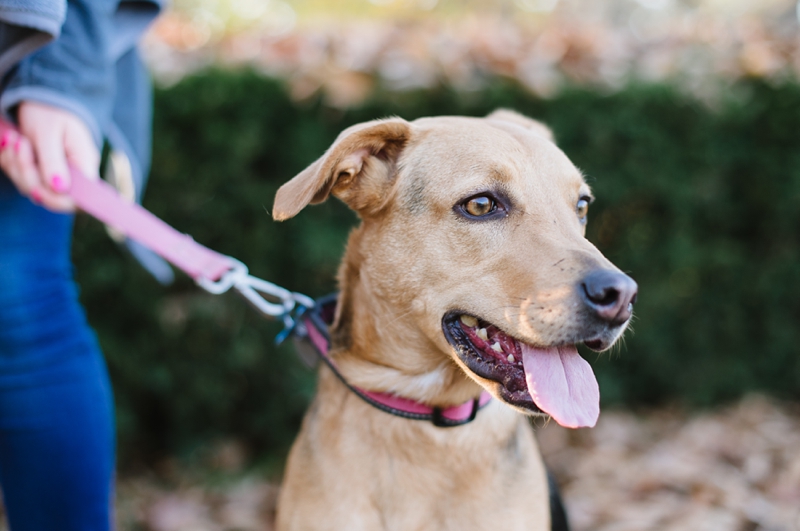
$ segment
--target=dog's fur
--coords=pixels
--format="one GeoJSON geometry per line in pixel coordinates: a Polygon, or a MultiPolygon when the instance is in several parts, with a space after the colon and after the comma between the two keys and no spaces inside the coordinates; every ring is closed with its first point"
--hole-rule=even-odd
{"type": "Polygon", "coordinates": [[[588,315],[575,288],[591,270],[616,270],[584,236],[585,225],[576,213],[576,202],[591,193],[581,174],[555,144],[548,127],[510,111],[498,111],[486,118],[436,117],[409,122],[396,118],[357,125],[345,130],[323,157],[278,190],[273,217],[282,221],[333,193],[358,213],[363,222],[351,234],[339,273],[341,295],[332,331],[332,357],[351,384],[373,391],[389,392],[434,406],[446,407],[472,400],[485,388],[497,398],[479,412],[474,422],[455,428],[438,428],[427,422],[408,420],[377,410],[352,393],[324,366],[320,372],[317,393],[290,454],[278,507],[279,531],[332,530],[549,530],[550,522],[546,473],[527,419],[502,401],[497,382],[473,374],[459,358],[443,332],[443,317],[457,310],[480,316],[522,342],[541,347],[576,343],[600,336],[605,349],[619,337],[624,327],[596,323],[588,315]],[[468,219],[459,209],[466,199],[487,192],[502,200],[506,215],[486,220],[468,219]]]}

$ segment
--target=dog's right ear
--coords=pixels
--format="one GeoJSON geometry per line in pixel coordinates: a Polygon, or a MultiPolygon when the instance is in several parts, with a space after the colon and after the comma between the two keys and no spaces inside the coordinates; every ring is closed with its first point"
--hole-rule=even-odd
{"type": "Polygon", "coordinates": [[[355,125],[342,132],[334,143],[323,156],[291,180],[281,186],[276,195],[273,207],[273,218],[279,222],[294,216],[307,205],[322,202],[332,193],[362,216],[377,212],[388,200],[387,191],[394,173],[397,158],[410,137],[410,124],[398,117],[355,125]]]}

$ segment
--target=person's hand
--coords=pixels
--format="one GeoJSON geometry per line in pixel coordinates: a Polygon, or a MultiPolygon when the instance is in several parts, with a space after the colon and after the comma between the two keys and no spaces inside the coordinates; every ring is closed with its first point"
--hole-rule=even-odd
{"type": "Polygon", "coordinates": [[[31,101],[24,101],[19,105],[18,116],[20,134],[9,131],[0,140],[0,165],[20,192],[36,203],[54,211],[71,212],[75,210],[74,202],[67,194],[71,185],[69,166],[72,165],[88,177],[97,177],[99,169],[100,154],[85,123],[72,113],[58,108],[31,101]]]}

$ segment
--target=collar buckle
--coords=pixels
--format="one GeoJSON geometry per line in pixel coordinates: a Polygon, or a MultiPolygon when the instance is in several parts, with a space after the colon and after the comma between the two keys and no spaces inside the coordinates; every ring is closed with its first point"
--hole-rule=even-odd
{"type": "Polygon", "coordinates": [[[472,422],[476,417],[477,413],[480,408],[480,397],[473,399],[470,413],[468,417],[460,419],[450,419],[444,416],[442,408],[438,407],[434,407],[431,416],[431,421],[434,426],[444,428],[460,426],[472,422]]]}

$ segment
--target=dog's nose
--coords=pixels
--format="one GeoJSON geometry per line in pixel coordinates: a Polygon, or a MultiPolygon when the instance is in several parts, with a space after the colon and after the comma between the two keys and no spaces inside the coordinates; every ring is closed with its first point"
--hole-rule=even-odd
{"type": "Polygon", "coordinates": [[[613,325],[620,325],[627,321],[632,315],[633,305],[636,301],[638,287],[635,281],[628,276],[620,272],[609,270],[599,270],[591,273],[585,277],[581,285],[583,298],[588,307],[592,309],[599,318],[613,325]]]}

